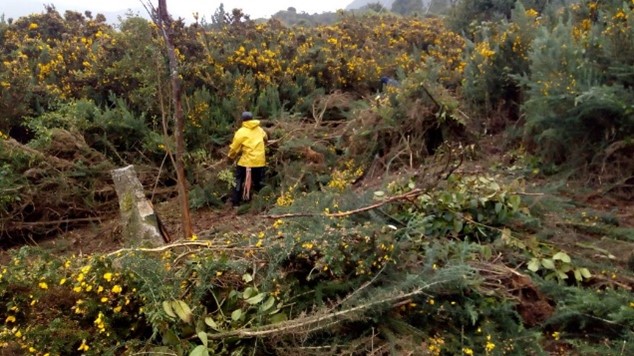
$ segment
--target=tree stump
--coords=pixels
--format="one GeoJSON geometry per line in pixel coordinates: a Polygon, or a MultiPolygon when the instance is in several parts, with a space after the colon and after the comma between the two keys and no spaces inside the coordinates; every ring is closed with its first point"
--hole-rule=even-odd
{"type": "Polygon", "coordinates": [[[150,202],[146,198],[142,185],[138,179],[133,164],[123,168],[112,170],[112,175],[117,195],[118,195],[123,231],[124,244],[129,247],[156,247],[164,244],[164,240],[159,227],[159,221],[150,202]]]}

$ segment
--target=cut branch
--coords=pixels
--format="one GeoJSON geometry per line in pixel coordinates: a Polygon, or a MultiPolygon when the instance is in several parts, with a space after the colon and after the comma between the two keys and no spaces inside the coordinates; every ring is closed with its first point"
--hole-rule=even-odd
{"type": "Polygon", "coordinates": [[[131,252],[141,252],[158,253],[173,249],[185,247],[196,247],[208,249],[221,250],[225,251],[228,250],[250,250],[253,248],[250,246],[246,246],[241,248],[233,247],[230,245],[223,245],[222,247],[215,245],[213,245],[212,241],[182,241],[154,248],[125,248],[121,249],[111,252],[106,255],[108,257],[117,256],[124,253],[131,252]]]}
{"type": "Polygon", "coordinates": [[[389,203],[400,200],[410,200],[417,197],[422,194],[424,194],[423,190],[417,188],[409,192],[395,196],[389,198],[380,202],[360,208],[352,210],[340,212],[332,213],[293,213],[273,215],[265,215],[266,218],[273,219],[278,219],[298,217],[318,216],[329,217],[335,217],[335,218],[348,216],[376,209],[389,203]]]}
{"type": "Polygon", "coordinates": [[[452,280],[443,280],[428,284],[413,291],[408,293],[390,297],[360,305],[347,309],[322,315],[315,315],[303,318],[295,319],[280,323],[261,327],[246,328],[213,334],[208,334],[208,339],[242,338],[265,337],[311,332],[323,329],[342,321],[349,315],[376,307],[380,305],[390,304],[422,294],[427,290],[433,286],[450,282],[452,280]]]}

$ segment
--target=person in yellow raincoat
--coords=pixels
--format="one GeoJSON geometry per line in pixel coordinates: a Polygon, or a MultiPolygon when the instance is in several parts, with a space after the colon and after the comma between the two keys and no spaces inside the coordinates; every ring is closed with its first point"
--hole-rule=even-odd
{"type": "Polygon", "coordinates": [[[266,163],[265,144],[267,138],[267,134],[260,126],[260,120],[254,120],[251,112],[246,111],[241,114],[241,126],[236,132],[229,148],[228,157],[233,160],[240,154],[237,164],[235,178],[236,185],[232,193],[231,201],[234,206],[239,205],[241,201],[250,200],[252,191],[258,191],[262,186],[264,176],[266,163]]]}

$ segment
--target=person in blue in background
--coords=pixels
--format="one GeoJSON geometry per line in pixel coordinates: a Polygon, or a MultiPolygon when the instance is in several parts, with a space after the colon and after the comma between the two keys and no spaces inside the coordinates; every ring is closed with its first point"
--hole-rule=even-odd
{"type": "Polygon", "coordinates": [[[380,91],[382,92],[386,90],[388,86],[399,87],[400,83],[396,80],[390,77],[386,76],[382,76],[380,79],[380,91]]]}

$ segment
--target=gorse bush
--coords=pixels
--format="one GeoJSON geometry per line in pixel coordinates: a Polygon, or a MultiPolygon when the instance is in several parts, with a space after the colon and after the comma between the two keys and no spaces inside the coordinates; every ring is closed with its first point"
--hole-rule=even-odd
{"type": "Polygon", "coordinates": [[[544,27],[538,32],[529,55],[531,66],[530,75],[524,83],[528,89],[528,98],[523,107],[526,114],[526,140],[536,153],[546,162],[561,164],[569,160],[573,164],[590,163],[596,155],[617,142],[631,138],[632,134],[633,111],[631,107],[632,93],[628,72],[632,60],[624,60],[623,53],[629,53],[633,45],[630,25],[632,14],[631,5],[618,2],[597,3],[583,1],[581,5],[572,6],[569,20],[562,20],[552,28],[544,27]]]}
{"type": "Polygon", "coordinates": [[[496,23],[503,22],[511,19],[513,11],[520,7],[540,13],[552,2],[545,0],[476,0],[471,1],[465,0],[460,0],[449,12],[448,21],[448,26],[454,31],[467,34],[467,38],[472,39],[478,30],[473,27],[481,23],[496,23]]]}
{"type": "Polygon", "coordinates": [[[525,8],[519,1],[510,14],[510,20],[499,22],[483,22],[476,27],[474,34],[475,38],[468,48],[468,59],[464,74],[463,91],[465,97],[471,104],[471,108],[477,111],[487,119],[482,126],[489,131],[495,132],[505,128],[506,124],[519,118],[519,108],[523,99],[517,76],[526,74],[530,71],[528,54],[535,30],[539,27],[539,12],[532,8],[525,8]]]}

